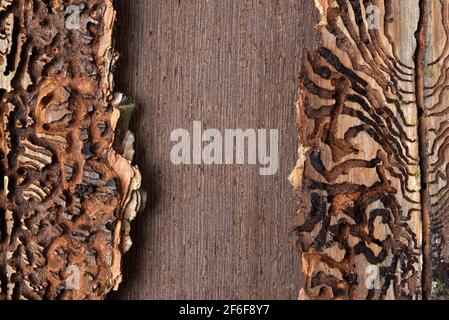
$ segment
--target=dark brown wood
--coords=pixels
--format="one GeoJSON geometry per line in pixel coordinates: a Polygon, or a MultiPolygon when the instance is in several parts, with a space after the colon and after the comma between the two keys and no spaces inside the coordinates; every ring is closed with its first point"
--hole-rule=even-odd
{"type": "Polygon", "coordinates": [[[318,20],[313,1],[297,0],[132,0],[120,0],[115,3],[118,11],[117,44],[121,57],[116,74],[117,88],[136,99],[139,109],[133,125],[137,141],[137,162],[143,174],[143,186],[148,192],[149,198],[146,211],[137,218],[133,228],[135,244],[125,259],[123,285],[112,299],[223,299],[228,298],[251,299],[297,299],[300,286],[300,264],[293,241],[293,217],[298,204],[287,178],[297,159],[297,130],[293,105],[297,97],[302,51],[304,47],[314,48],[313,28],[318,20]],[[191,129],[193,120],[200,120],[209,128],[271,128],[280,130],[280,169],[276,176],[260,177],[258,166],[175,166],[170,163],[170,132],[178,128],[191,129]]]}

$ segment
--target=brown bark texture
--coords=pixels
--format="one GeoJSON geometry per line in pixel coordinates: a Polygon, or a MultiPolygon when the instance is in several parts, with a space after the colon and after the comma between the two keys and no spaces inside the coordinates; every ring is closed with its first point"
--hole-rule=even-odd
{"type": "Polygon", "coordinates": [[[111,70],[116,59],[111,43],[115,13],[111,0],[72,1],[52,0],[0,0],[0,171],[2,177],[0,183],[0,299],[102,299],[111,290],[117,288],[121,281],[121,257],[130,247],[130,225],[141,203],[140,174],[137,168],[131,165],[133,136],[126,130],[126,112],[130,107],[129,101],[120,94],[114,94],[111,70]]]}
{"type": "Polygon", "coordinates": [[[296,106],[300,140],[299,161],[290,178],[301,199],[296,232],[305,280],[300,293],[300,299],[439,299],[448,297],[449,279],[449,213],[449,163],[446,157],[449,151],[448,90],[449,43],[448,38],[449,5],[448,1],[430,0],[392,1],[387,0],[316,0],[315,4],[322,18],[316,28],[321,40],[316,53],[304,53],[299,98],[296,106]]]}

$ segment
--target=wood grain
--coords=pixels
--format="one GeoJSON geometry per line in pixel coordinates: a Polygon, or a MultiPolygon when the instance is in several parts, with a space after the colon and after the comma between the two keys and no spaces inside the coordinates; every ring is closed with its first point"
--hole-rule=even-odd
{"type": "Polygon", "coordinates": [[[300,223],[297,230],[306,281],[299,297],[308,299],[447,299],[449,282],[448,275],[449,186],[447,153],[449,146],[448,109],[447,105],[449,58],[448,30],[449,8],[447,1],[431,0],[415,0],[402,3],[385,0],[355,1],[336,0],[315,1],[321,13],[321,21],[317,29],[321,34],[321,45],[314,55],[306,55],[297,106],[300,129],[300,159],[292,177],[303,202],[299,211],[300,223]],[[380,22],[377,27],[371,21],[373,5],[380,22]],[[373,267],[378,270],[377,279],[378,285],[371,285],[373,267]]]}
{"type": "Polygon", "coordinates": [[[119,0],[116,5],[118,11],[117,44],[121,57],[116,74],[117,87],[135,99],[140,109],[133,123],[137,141],[137,162],[142,171],[143,186],[149,193],[148,209],[134,223],[134,246],[125,260],[124,283],[113,299],[297,299],[300,285],[300,263],[292,242],[293,216],[298,204],[287,178],[295,162],[298,144],[293,104],[297,97],[302,51],[304,47],[313,48],[314,38],[311,31],[317,20],[312,1],[286,0],[135,0],[131,1],[119,0]],[[173,166],[170,161],[170,132],[178,128],[191,129],[193,120],[201,120],[206,128],[264,128],[280,130],[280,169],[277,175],[269,177],[259,176],[258,166],[173,166]]]}

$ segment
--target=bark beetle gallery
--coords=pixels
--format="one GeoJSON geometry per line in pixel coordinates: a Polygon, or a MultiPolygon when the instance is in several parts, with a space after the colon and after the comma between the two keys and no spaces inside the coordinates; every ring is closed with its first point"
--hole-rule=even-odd
{"type": "Polygon", "coordinates": [[[305,281],[300,294],[301,299],[412,299],[449,298],[449,166],[448,162],[449,142],[448,100],[449,96],[449,2],[445,0],[420,0],[401,1],[317,0],[316,5],[320,12],[321,20],[317,27],[322,39],[314,56],[304,53],[299,100],[296,105],[300,137],[299,160],[291,179],[302,199],[296,228],[305,281]],[[378,11],[379,26],[369,26],[369,16],[373,7],[378,11]]]}
{"type": "Polygon", "coordinates": [[[141,202],[140,175],[137,169],[131,165],[133,136],[120,126],[120,110],[127,110],[126,101],[120,94],[113,94],[111,71],[115,57],[111,44],[115,14],[111,0],[70,1],[52,0],[0,0],[0,158],[0,169],[2,177],[0,184],[0,299],[101,299],[121,282],[121,258],[131,245],[129,236],[130,222],[135,216],[141,202]],[[66,23],[68,5],[80,7],[79,28],[68,29],[66,23]],[[68,277],[75,277],[73,287],[68,289],[68,277]]]}

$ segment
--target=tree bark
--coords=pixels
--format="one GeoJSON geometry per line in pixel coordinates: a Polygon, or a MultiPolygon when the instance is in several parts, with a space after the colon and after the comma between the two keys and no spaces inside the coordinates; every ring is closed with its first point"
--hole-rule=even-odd
{"type": "Polygon", "coordinates": [[[125,110],[128,103],[120,94],[114,95],[111,69],[115,58],[112,46],[112,31],[115,15],[111,0],[80,1],[0,0],[0,170],[1,174],[0,189],[0,299],[100,299],[121,283],[121,259],[132,243],[129,236],[130,221],[134,218],[141,201],[139,170],[131,165],[132,151],[130,135],[121,145],[115,138],[115,144],[121,147],[122,155],[113,150],[114,132],[119,124],[120,110],[125,110]]]}
{"type": "Polygon", "coordinates": [[[366,1],[316,0],[316,5],[322,17],[317,29],[321,36],[321,44],[315,55],[305,54],[300,89],[300,97],[296,105],[300,136],[299,161],[291,177],[292,182],[301,198],[302,205],[298,213],[298,242],[305,280],[299,296],[303,299],[435,299],[448,297],[449,248],[447,243],[449,219],[447,215],[449,170],[447,156],[449,135],[447,109],[445,101],[448,92],[447,73],[449,58],[448,29],[448,2],[435,0],[394,1],[380,0],[366,1]]]}

